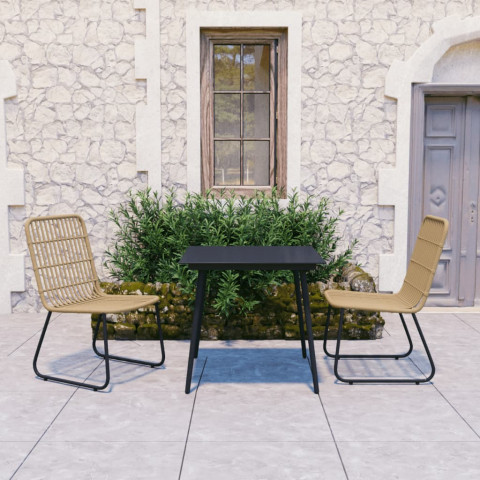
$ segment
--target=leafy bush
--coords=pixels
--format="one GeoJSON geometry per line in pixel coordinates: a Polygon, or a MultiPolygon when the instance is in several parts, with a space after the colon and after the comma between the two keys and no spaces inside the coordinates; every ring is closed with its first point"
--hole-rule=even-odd
{"type": "MultiPolygon", "coordinates": [[[[157,282],[178,282],[185,293],[194,294],[197,273],[178,263],[186,248],[191,245],[312,245],[327,262],[308,274],[308,281],[324,281],[338,274],[351,257],[351,247],[341,253],[336,253],[339,237],[335,230],[339,217],[328,213],[328,201],[324,198],[314,199],[311,195],[301,202],[297,193],[290,195],[285,209],[280,206],[280,195],[275,191],[269,195],[259,192],[252,198],[221,193],[218,197],[209,192],[205,197],[199,194],[188,194],[183,205],[178,203],[174,193],[170,193],[162,205],[157,194],[148,189],[131,194],[128,202],[117,210],[111,212],[111,218],[118,228],[113,244],[107,252],[106,266],[114,278],[124,281],[157,282]]],[[[259,302],[267,289],[273,285],[294,281],[291,272],[285,271],[270,272],[254,271],[242,272],[234,271],[212,272],[208,275],[207,292],[209,304],[214,306],[219,313],[227,317],[231,314],[249,311],[259,302]]]]}

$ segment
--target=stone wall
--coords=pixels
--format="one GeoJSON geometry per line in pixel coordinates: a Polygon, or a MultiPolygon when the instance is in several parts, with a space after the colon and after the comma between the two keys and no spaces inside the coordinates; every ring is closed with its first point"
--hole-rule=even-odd
{"type": "MultiPolygon", "coordinates": [[[[11,252],[26,252],[23,222],[30,216],[74,211],[83,215],[87,222],[100,275],[104,280],[107,275],[102,266],[103,253],[112,235],[112,225],[108,219],[108,211],[123,202],[128,189],[146,187],[147,176],[136,172],[136,141],[141,141],[141,132],[135,132],[135,106],[145,100],[146,83],[135,79],[134,40],[145,34],[145,11],[134,9],[133,0],[61,0],[0,0],[0,58],[10,61],[17,79],[18,95],[6,102],[8,162],[25,168],[26,206],[10,208],[11,252]]],[[[346,241],[359,238],[356,259],[376,277],[378,270],[378,255],[392,250],[393,208],[377,206],[377,170],[395,163],[395,137],[396,103],[384,96],[385,75],[393,60],[405,60],[430,36],[432,23],[449,15],[480,15],[480,1],[424,0],[347,0],[343,1],[311,0],[254,0],[176,1],[160,0],[161,20],[162,175],[164,190],[173,186],[184,192],[186,175],[186,116],[185,13],[187,8],[226,10],[265,10],[290,9],[303,11],[302,77],[302,191],[331,197],[333,208],[344,210],[341,227],[346,241]]],[[[26,262],[26,292],[12,294],[14,312],[40,309],[28,256],[26,262]]]]}
{"type": "MultiPolygon", "coordinates": [[[[274,286],[265,295],[261,303],[257,304],[250,313],[233,315],[226,319],[220,315],[212,306],[212,301],[207,298],[202,319],[201,338],[205,340],[234,340],[238,339],[259,340],[282,339],[300,339],[299,321],[294,284],[284,284],[279,286],[274,286]]],[[[177,284],[145,284],[138,282],[126,282],[121,284],[107,283],[101,284],[107,293],[121,295],[158,295],[162,332],[165,339],[190,339],[191,331],[194,299],[189,295],[184,294],[177,284]]],[[[328,306],[323,293],[325,289],[338,289],[365,292],[375,292],[376,288],[372,277],[358,267],[351,265],[345,268],[338,283],[331,281],[327,283],[317,282],[308,285],[313,335],[315,339],[322,339],[324,335],[328,306]]],[[[155,308],[151,306],[126,314],[107,314],[107,330],[109,338],[120,340],[158,340],[158,329],[155,316],[155,308]]],[[[379,313],[360,311],[346,310],[342,339],[382,339],[384,321],[379,313]]],[[[329,339],[337,339],[339,321],[339,311],[332,310],[328,334],[329,339]]],[[[92,317],[92,330],[96,329],[99,315],[95,313],[92,317]]],[[[104,338],[101,328],[99,338],[104,338]]]]}
{"type": "MultiPolygon", "coordinates": [[[[10,163],[20,165],[25,169],[26,207],[10,208],[11,252],[25,252],[26,246],[23,222],[30,216],[72,212],[80,213],[86,220],[100,275],[105,276],[102,266],[103,251],[112,233],[112,227],[108,220],[108,211],[123,202],[129,189],[146,186],[146,176],[137,174],[135,163],[135,106],[145,98],[145,83],[134,79],[134,38],[145,34],[144,12],[135,10],[131,1],[49,1],[29,0],[28,2],[0,1],[0,57],[10,61],[17,79],[18,95],[6,102],[7,136],[10,163]]],[[[30,259],[26,256],[26,292],[13,294],[13,311],[40,309],[30,259]]]]}

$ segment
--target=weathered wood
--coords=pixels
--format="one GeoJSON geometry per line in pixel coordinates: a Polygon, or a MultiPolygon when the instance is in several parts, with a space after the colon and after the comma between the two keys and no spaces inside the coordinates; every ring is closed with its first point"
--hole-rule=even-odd
{"type": "MultiPolygon", "coordinates": [[[[254,28],[250,29],[234,28],[222,29],[201,29],[201,84],[200,88],[201,100],[201,164],[202,192],[208,190],[217,191],[224,188],[234,189],[237,193],[250,196],[257,190],[270,191],[274,185],[285,192],[286,188],[287,116],[287,36],[286,29],[274,29],[254,28]],[[213,45],[219,41],[223,44],[233,43],[252,44],[264,43],[270,45],[270,91],[250,91],[246,93],[270,93],[269,132],[269,138],[256,138],[252,140],[269,140],[269,172],[270,186],[216,186],[214,176],[215,149],[214,138],[214,85],[213,45]],[[275,66],[277,66],[277,80],[275,76],[275,66]],[[278,42],[278,55],[275,47],[278,42]]],[[[241,90],[230,93],[241,93],[241,138],[228,138],[228,140],[238,140],[243,139],[243,84],[241,90]]],[[[242,147],[241,152],[240,177],[243,184],[244,157],[242,147]]],[[[221,91],[226,94],[231,91],[221,91]]]]}

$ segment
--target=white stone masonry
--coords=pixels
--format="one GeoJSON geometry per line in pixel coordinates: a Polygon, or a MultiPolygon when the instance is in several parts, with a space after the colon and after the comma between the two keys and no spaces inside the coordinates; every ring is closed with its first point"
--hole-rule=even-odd
{"type": "MultiPolygon", "coordinates": [[[[259,19],[264,11],[297,10],[302,19],[301,36],[301,119],[299,123],[301,142],[299,181],[301,192],[330,198],[332,211],[343,210],[339,230],[344,246],[357,237],[355,260],[377,279],[380,255],[394,253],[394,207],[378,205],[378,170],[396,167],[398,146],[396,100],[385,96],[385,77],[394,61],[407,61],[431,35],[434,22],[456,14],[462,18],[480,15],[480,2],[455,0],[107,0],[27,0],[0,0],[0,57],[10,62],[16,81],[17,95],[5,101],[6,137],[9,167],[24,168],[25,206],[10,207],[7,245],[1,251],[21,256],[27,251],[23,224],[29,216],[73,212],[81,214],[86,221],[100,278],[108,279],[108,270],[103,266],[105,251],[112,242],[114,230],[108,213],[126,201],[128,191],[152,185],[163,193],[174,187],[183,196],[187,189],[187,87],[186,12],[211,10],[252,12],[259,19]],[[135,56],[135,44],[159,41],[160,70],[150,70],[148,57],[135,56]],[[145,143],[141,135],[148,129],[159,130],[154,144],[145,143]]],[[[28,255],[25,261],[25,293],[12,293],[13,311],[39,310],[40,306],[28,255]]]]}
{"type": "Polygon", "coordinates": [[[14,169],[8,168],[7,163],[5,129],[5,115],[4,100],[16,94],[16,84],[14,74],[9,62],[0,59],[0,270],[2,277],[0,284],[0,314],[11,313],[11,291],[23,292],[25,288],[24,254],[10,254],[9,217],[8,213],[10,205],[24,205],[24,186],[23,169],[18,168],[14,169]]]}

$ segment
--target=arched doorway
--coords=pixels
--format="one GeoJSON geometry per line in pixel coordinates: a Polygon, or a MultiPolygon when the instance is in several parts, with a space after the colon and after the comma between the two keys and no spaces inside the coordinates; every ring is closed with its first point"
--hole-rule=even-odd
{"type": "Polygon", "coordinates": [[[480,41],[475,40],[451,47],[434,67],[432,83],[415,85],[413,91],[412,120],[412,142],[410,172],[409,243],[409,254],[413,247],[415,234],[424,215],[432,214],[449,218],[450,230],[431,290],[429,304],[435,306],[472,306],[480,296],[480,254],[480,249],[476,247],[480,240],[478,211],[480,184],[480,83],[480,41]]]}
{"type": "MultiPolygon", "coordinates": [[[[414,136],[421,135],[424,141],[425,103],[418,109],[412,99],[419,85],[432,88],[439,83],[463,87],[463,92],[449,92],[449,96],[459,93],[460,97],[475,96],[477,91],[471,91],[478,84],[480,76],[471,68],[475,63],[464,53],[470,51],[473,43],[475,48],[480,38],[480,17],[468,17],[464,19],[455,16],[446,18],[433,25],[433,35],[405,62],[393,62],[386,79],[385,95],[397,99],[397,129],[396,162],[394,168],[379,170],[379,205],[393,205],[395,211],[394,242],[394,252],[380,255],[379,262],[379,290],[384,291],[395,291],[400,287],[405,274],[409,250],[409,238],[418,231],[418,217],[424,214],[424,205],[418,205],[412,184],[412,175],[419,174],[411,171],[412,147],[419,144],[412,142],[414,136]],[[415,217],[412,213],[411,205],[417,206],[420,213],[415,217]],[[422,127],[418,129],[418,124],[412,125],[416,121],[420,121],[422,127]],[[419,112],[423,112],[423,118],[419,120],[419,112]]],[[[460,303],[439,301],[440,285],[437,278],[431,303],[455,305],[460,303]]],[[[421,95],[423,99],[429,96],[431,92],[423,90],[421,95]]],[[[435,201],[442,203],[438,194],[435,201]]],[[[458,281],[461,273],[453,277],[458,281]]],[[[423,162],[424,156],[420,155],[423,162]]],[[[422,154],[424,146],[422,142],[422,154]]]]}

